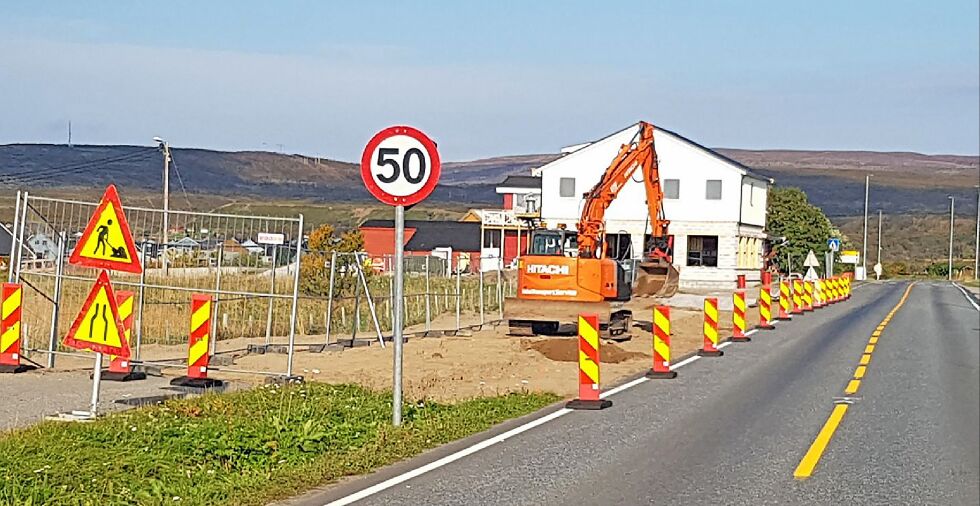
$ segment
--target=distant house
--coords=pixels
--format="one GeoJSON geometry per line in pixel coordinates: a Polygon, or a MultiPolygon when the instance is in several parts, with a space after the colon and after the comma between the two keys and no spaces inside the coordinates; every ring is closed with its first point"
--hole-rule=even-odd
{"type": "MultiPolygon", "coordinates": [[[[450,269],[454,270],[457,265],[465,271],[475,271],[479,261],[481,224],[472,222],[407,220],[405,224],[405,236],[404,251],[406,256],[421,256],[432,255],[441,257],[452,262],[450,269]]],[[[391,271],[394,251],[394,225],[392,220],[368,220],[358,227],[364,239],[364,247],[378,271],[391,271]]]]}
{"type": "Polygon", "coordinates": [[[201,249],[201,244],[197,241],[189,237],[184,237],[174,242],[171,242],[167,247],[167,249],[172,249],[177,250],[188,251],[201,249]]]}
{"type": "Polygon", "coordinates": [[[33,253],[36,259],[52,260],[57,258],[58,252],[58,247],[56,242],[44,234],[34,234],[27,239],[26,243],[28,247],[33,253]]]}
{"type": "Polygon", "coordinates": [[[250,254],[261,255],[265,254],[265,248],[257,243],[251,239],[247,239],[241,242],[241,246],[250,254]]]}

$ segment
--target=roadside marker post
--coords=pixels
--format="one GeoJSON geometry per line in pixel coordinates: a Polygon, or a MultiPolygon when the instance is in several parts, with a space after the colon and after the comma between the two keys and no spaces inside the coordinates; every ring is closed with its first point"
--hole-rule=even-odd
{"type": "Polygon", "coordinates": [[[777,320],[786,321],[791,319],[790,310],[791,303],[790,300],[791,296],[790,283],[787,281],[781,279],[780,284],[779,312],[777,320]]]}
{"type": "MultiPolygon", "coordinates": [[[[145,372],[133,370],[133,367],[128,358],[110,355],[108,370],[102,374],[102,379],[109,381],[129,381],[146,380],[145,372]]],[[[122,325],[123,337],[131,347],[132,346],[131,337],[134,318],[134,306],[135,294],[130,291],[117,291],[115,294],[120,321],[122,325]]]]}
{"type": "Polygon", "coordinates": [[[795,315],[803,313],[802,304],[802,281],[798,279],[794,279],[792,282],[792,299],[791,313],[795,315]]]}
{"type": "Polygon", "coordinates": [[[610,400],[600,398],[600,349],[598,316],[594,314],[584,314],[579,316],[578,322],[579,364],[579,397],[566,403],[566,408],[584,410],[599,410],[607,408],[613,404],[610,400]]]}
{"type": "Polygon", "coordinates": [[[223,381],[208,377],[209,353],[209,342],[211,337],[212,317],[212,299],[209,294],[192,294],[188,356],[187,375],[171,380],[170,385],[198,389],[214,388],[223,386],[223,381]]]}
{"type": "Polygon", "coordinates": [[[758,303],[760,321],[756,328],[762,330],[771,330],[776,327],[772,324],[772,299],[769,284],[764,284],[760,289],[760,293],[758,303]]]}
{"type": "Polygon", "coordinates": [[[733,312],[732,319],[733,331],[731,340],[737,342],[747,342],[752,339],[745,334],[746,326],[746,320],[745,316],[746,310],[745,291],[738,290],[733,293],[733,312]]]}
{"type": "Polygon", "coordinates": [[[669,306],[658,306],[654,306],[653,319],[653,362],[652,369],[646,373],[646,377],[652,379],[674,379],[677,375],[676,371],[670,370],[670,319],[669,306]]]}
{"type": "Polygon", "coordinates": [[[831,281],[832,297],[832,302],[835,303],[839,302],[841,300],[840,293],[840,286],[838,277],[832,277],[830,283],[831,281]]]}
{"type": "Polygon", "coordinates": [[[376,199],[394,208],[395,227],[394,242],[394,261],[392,295],[392,340],[394,344],[393,363],[393,388],[392,425],[398,426],[402,423],[403,381],[404,281],[405,209],[426,199],[437,186],[441,173],[441,159],[434,141],[418,129],[408,126],[392,126],[375,134],[366,145],[361,158],[361,176],[366,188],[376,199]]]}
{"type": "Polygon", "coordinates": [[[718,298],[705,298],[703,306],[703,348],[697,351],[698,356],[711,357],[719,357],[725,353],[717,348],[719,339],[718,334],[718,298]]]}
{"type": "Polygon", "coordinates": [[[844,287],[845,299],[849,299],[851,296],[851,278],[845,276],[844,281],[844,287]]]}
{"type": "Polygon", "coordinates": [[[811,313],[814,309],[813,302],[813,292],[814,294],[813,282],[809,281],[803,281],[803,310],[811,313]]]}
{"type": "Polygon", "coordinates": [[[824,287],[823,289],[824,282],[823,278],[819,278],[814,281],[814,309],[819,309],[824,307],[824,303],[823,299],[824,295],[824,287]]]}
{"type": "Polygon", "coordinates": [[[35,369],[33,365],[21,364],[21,348],[22,334],[21,330],[22,308],[22,285],[15,283],[3,283],[0,295],[2,307],[2,320],[0,320],[0,373],[20,373],[35,369]]]}

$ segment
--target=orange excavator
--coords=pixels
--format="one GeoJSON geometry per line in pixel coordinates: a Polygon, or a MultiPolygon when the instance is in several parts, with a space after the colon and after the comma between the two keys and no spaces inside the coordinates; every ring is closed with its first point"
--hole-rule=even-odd
{"type": "Polygon", "coordinates": [[[582,212],[576,231],[538,229],[532,231],[528,255],[521,257],[518,263],[518,295],[505,301],[505,315],[512,335],[558,334],[575,331],[579,313],[598,313],[602,334],[608,338],[627,336],[632,323],[632,312],[623,306],[635,296],[670,296],[676,292],[679,273],[672,265],[673,237],[668,234],[669,221],[665,219],[657,156],[654,145],[654,126],[641,121],[638,133],[629,144],[624,144],[597,184],[586,194],[582,212]],[[650,237],[641,261],[611,259],[606,242],[605,213],[625,185],[638,170],[642,174],[647,200],[650,237]]]}

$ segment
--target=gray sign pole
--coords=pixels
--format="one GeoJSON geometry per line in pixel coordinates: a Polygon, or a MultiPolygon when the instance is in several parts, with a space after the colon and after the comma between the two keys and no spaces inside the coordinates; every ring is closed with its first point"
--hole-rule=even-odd
{"type": "Polygon", "coordinates": [[[403,259],[404,231],[404,219],[405,209],[403,205],[396,205],[395,210],[394,264],[393,295],[393,340],[394,344],[393,383],[393,415],[392,422],[395,427],[401,425],[402,405],[402,378],[403,356],[403,325],[404,263],[403,259]]]}

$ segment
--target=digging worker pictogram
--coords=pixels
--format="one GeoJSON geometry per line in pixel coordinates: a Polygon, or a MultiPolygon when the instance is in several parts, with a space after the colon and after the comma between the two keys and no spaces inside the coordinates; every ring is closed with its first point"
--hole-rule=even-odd
{"type": "Polygon", "coordinates": [[[110,244],[108,239],[109,233],[109,227],[113,224],[113,220],[109,219],[105,224],[100,224],[97,228],[97,237],[96,246],[93,253],[105,255],[107,251],[105,250],[108,248],[110,257],[122,259],[127,259],[128,257],[126,250],[124,246],[114,247],[110,244]]]}

